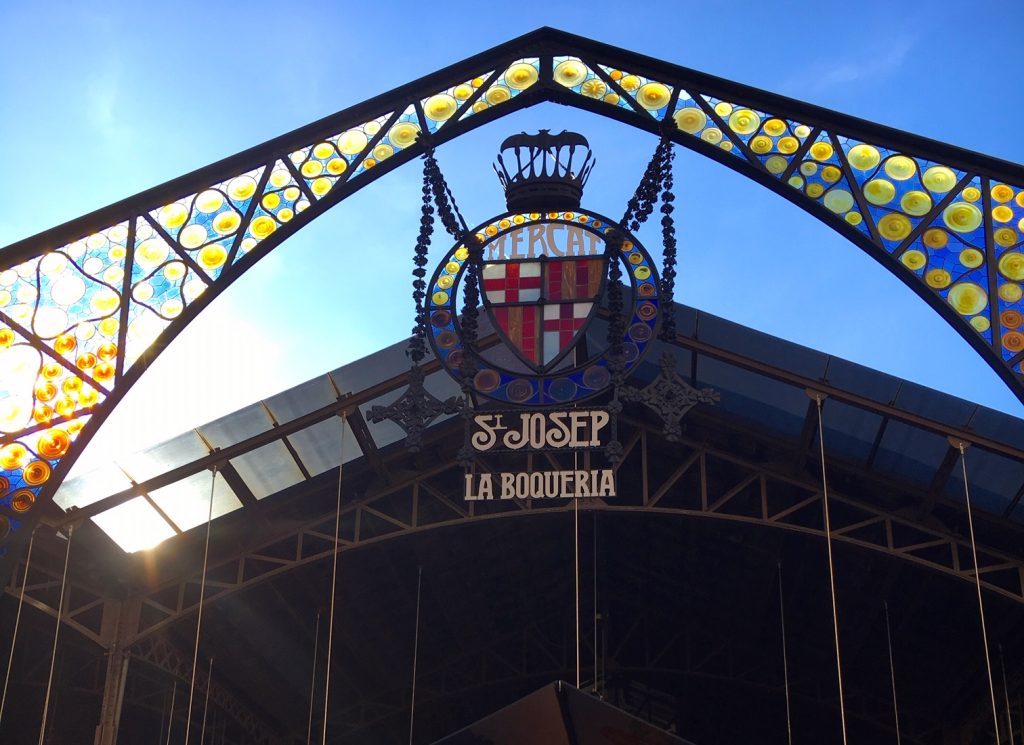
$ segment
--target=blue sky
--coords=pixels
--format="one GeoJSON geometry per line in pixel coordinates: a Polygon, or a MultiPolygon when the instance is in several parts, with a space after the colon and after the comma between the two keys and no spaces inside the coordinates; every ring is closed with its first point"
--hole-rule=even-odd
{"type": "MultiPolygon", "coordinates": [[[[1016,162],[1024,160],[1017,75],[1024,4],[992,2],[868,3],[816,4],[741,2],[437,4],[397,1],[377,4],[329,3],[0,3],[0,129],[5,177],[0,182],[0,246],[13,242],[310,122],[544,24],[755,86],[1016,162]]],[[[389,175],[317,220],[259,264],[220,298],[170,347],[123,402],[91,449],[90,461],[172,435],[403,338],[412,323],[409,274],[418,218],[418,168],[412,165],[389,175]]],[[[677,161],[680,300],[723,317],[1021,416],[1024,408],[965,342],[908,289],[850,243],[781,198],[704,158],[681,149],[677,161]]],[[[511,132],[542,127],[576,129],[590,138],[598,160],[584,201],[589,208],[618,217],[656,143],[652,137],[599,117],[549,104],[496,121],[439,149],[438,157],[468,220],[475,223],[503,210],[503,197],[490,168],[498,143],[511,132]]],[[[649,251],[661,253],[658,233],[642,232],[649,251]]],[[[431,257],[438,260],[447,243],[439,233],[431,257]]]]}

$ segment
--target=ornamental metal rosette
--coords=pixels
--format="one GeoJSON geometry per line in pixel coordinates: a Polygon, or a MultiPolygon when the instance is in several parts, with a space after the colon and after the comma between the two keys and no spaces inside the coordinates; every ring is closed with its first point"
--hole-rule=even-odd
{"type": "Polygon", "coordinates": [[[350,194],[424,152],[424,140],[435,146],[513,111],[545,101],[572,105],[670,138],[758,181],[845,235],[904,281],[965,337],[1024,401],[1024,168],[551,29],[540,29],[271,141],[4,249],[0,260],[0,558],[22,539],[91,435],[148,364],[207,303],[276,245],[350,194]]]}

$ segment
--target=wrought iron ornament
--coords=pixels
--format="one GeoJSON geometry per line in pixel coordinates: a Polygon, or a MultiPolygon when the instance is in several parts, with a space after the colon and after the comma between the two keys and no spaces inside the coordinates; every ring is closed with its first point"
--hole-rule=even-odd
{"type": "Polygon", "coordinates": [[[442,401],[426,391],[424,384],[424,373],[421,366],[415,365],[410,369],[408,389],[398,399],[388,406],[373,406],[369,412],[369,421],[377,423],[387,420],[395,422],[406,434],[405,445],[410,452],[419,452],[422,444],[422,434],[439,415],[460,413],[464,408],[464,401],[454,396],[442,401]]]}
{"type": "Polygon", "coordinates": [[[661,418],[663,425],[663,434],[668,441],[675,442],[682,437],[681,420],[692,407],[699,403],[714,404],[720,402],[720,394],[710,388],[696,389],[683,380],[676,370],[676,358],[671,352],[664,352],[660,360],[661,372],[652,382],[642,388],[626,385],[620,390],[619,395],[622,401],[643,403],[661,418]]]}

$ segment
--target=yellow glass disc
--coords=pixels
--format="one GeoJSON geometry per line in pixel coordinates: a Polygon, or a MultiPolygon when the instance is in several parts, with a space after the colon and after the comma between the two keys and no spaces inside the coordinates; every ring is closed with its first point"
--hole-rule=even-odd
{"type": "MultiPolygon", "coordinates": [[[[362,152],[368,144],[368,139],[366,133],[358,129],[353,129],[345,132],[340,135],[337,142],[339,151],[344,155],[356,155],[362,152]]],[[[451,106],[455,107],[455,101],[450,97],[446,97],[451,102],[451,106]]],[[[427,106],[429,107],[429,100],[427,106]]]]}
{"type": "Polygon", "coordinates": [[[804,179],[800,176],[794,175],[789,178],[788,183],[790,186],[799,189],[803,187],[804,183],[804,179]]]}
{"type": "Polygon", "coordinates": [[[843,189],[832,189],[825,194],[823,201],[823,205],[831,211],[838,214],[842,214],[850,210],[854,205],[854,197],[850,192],[843,189]]]}
{"type": "Polygon", "coordinates": [[[461,84],[452,89],[452,95],[459,101],[465,101],[473,94],[473,86],[466,84],[461,84]]]}
{"type": "Polygon", "coordinates": [[[491,105],[497,105],[505,102],[511,99],[511,92],[507,87],[500,85],[493,85],[484,95],[485,100],[491,105]]]}
{"type": "Polygon", "coordinates": [[[314,178],[323,172],[323,164],[316,160],[310,160],[303,164],[301,170],[302,175],[308,178],[314,178]]]}
{"type": "Polygon", "coordinates": [[[374,147],[372,152],[373,158],[377,160],[378,162],[386,159],[390,157],[394,154],[394,149],[391,145],[384,143],[380,143],[374,147]]]}
{"type": "Polygon", "coordinates": [[[229,182],[228,187],[228,193],[231,198],[237,200],[244,200],[249,198],[255,193],[257,185],[256,181],[250,176],[239,176],[229,182]]]}
{"type": "Polygon", "coordinates": [[[641,87],[641,79],[635,75],[626,75],[618,81],[620,85],[627,93],[631,93],[641,87]]]}
{"type": "Polygon", "coordinates": [[[27,462],[29,455],[27,449],[20,443],[11,443],[0,449],[0,467],[6,470],[16,470],[20,468],[27,462]]]}
{"type": "Polygon", "coordinates": [[[187,226],[179,233],[178,240],[181,245],[187,249],[194,249],[204,244],[208,238],[208,234],[206,229],[203,225],[197,224],[192,224],[187,226]]]}
{"type": "Polygon", "coordinates": [[[998,294],[1001,299],[1007,302],[1019,302],[1024,296],[1024,288],[1017,284],[1013,283],[1005,283],[999,287],[998,294]]]}
{"type": "Polygon", "coordinates": [[[174,229],[179,227],[184,224],[188,217],[188,210],[184,205],[177,203],[173,203],[162,208],[159,213],[158,219],[161,225],[169,229],[174,229]]]}
{"type": "Polygon", "coordinates": [[[943,212],[943,222],[951,229],[957,232],[964,233],[970,232],[978,228],[982,221],[982,214],[980,209],[975,205],[965,202],[957,202],[945,208],[943,212]]]}
{"type": "Polygon", "coordinates": [[[963,199],[969,202],[975,202],[979,200],[981,195],[980,189],[974,186],[970,186],[963,189],[962,194],[963,199]]]}
{"type": "MultiPolygon", "coordinates": [[[[454,97],[445,93],[441,93],[431,97],[424,103],[424,114],[430,119],[434,121],[445,121],[451,117],[456,111],[458,107],[458,103],[454,97]]],[[[343,149],[342,152],[348,154],[355,154],[343,149]]]]}
{"type": "Polygon", "coordinates": [[[1024,280],[1024,254],[1017,252],[1007,252],[999,259],[998,268],[1001,274],[1008,279],[1015,281],[1019,281],[1024,280]]]}
{"type": "Polygon", "coordinates": [[[461,247],[456,250],[454,254],[456,259],[460,261],[465,261],[469,255],[469,251],[465,247],[461,247]]]}
{"type": "Polygon", "coordinates": [[[332,187],[332,183],[329,178],[323,177],[319,177],[312,182],[310,188],[314,195],[318,196],[322,196],[329,192],[332,187]]]}
{"type": "Polygon", "coordinates": [[[978,250],[974,248],[966,248],[959,253],[959,260],[962,265],[971,269],[980,267],[983,263],[984,259],[983,254],[978,250]]]}
{"type": "Polygon", "coordinates": [[[944,166],[932,166],[925,171],[922,177],[922,181],[925,187],[931,191],[937,193],[947,193],[955,186],[956,180],[956,176],[952,170],[944,166]]]}
{"type": "Polygon", "coordinates": [[[904,194],[900,201],[900,205],[904,212],[913,216],[922,216],[928,213],[932,207],[932,202],[931,198],[925,191],[913,190],[904,194]]]}
{"type": "Polygon", "coordinates": [[[803,139],[809,136],[811,129],[806,125],[801,124],[794,127],[793,131],[795,135],[799,138],[803,139]]]}
{"type": "Polygon", "coordinates": [[[1009,247],[1018,242],[1018,234],[1011,228],[1000,228],[994,231],[994,239],[997,244],[1004,247],[1009,247]]]}
{"type": "Polygon", "coordinates": [[[945,247],[948,243],[949,238],[947,233],[940,229],[933,228],[925,231],[923,238],[923,243],[928,247],[932,249],[940,249],[945,247]]]}
{"type": "Polygon", "coordinates": [[[799,170],[801,174],[808,177],[812,176],[817,172],[818,168],[818,164],[811,162],[805,162],[800,164],[799,170]]]}
{"type": "Polygon", "coordinates": [[[293,186],[285,189],[282,193],[285,199],[289,201],[294,201],[298,199],[301,193],[299,189],[293,186]]]}
{"type": "Polygon", "coordinates": [[[773,137],[781,135],[786,131],[786,125],[782,120],[775,118],[767,120],[764,124],[764,129],[765,133],[773,137]]]}
{"type": "Polygon", "coordinates": [[[177,262],[168,263],[163,269],[164,277],[169,281],[174,282],[181,279],[186,274],[186,268],[184,263],[175,261],[177,262]]]}
{"type": "Polygon", "coordinates": [[[322,142],[316,145],[313,149],[313,156],[319,159],[325,160],[331,157],[335,152],[334,148],[330,143],[322,142]]]}
{"type": "Polygon", "coordinates": [[[824,192],[824,188],[821,184],[814,183],[807,185],[806,190],[807,195],[813,198],[817,198],[821,196],[824,192]]]}
{"type": "Polygon", "coordinates": [[[262,215],[253,220],[250,226],[250,233],[260,241],[272,234],[276,228],[276,222],[268,216],[262,215]]]}
{"type": "Polygon", "coordinates": [[[745,135],[754,133],[760,126],[760,117],[753,111],[749,109],[738,109],[731,114],[728,121],[730,128],[739,134],[745,135]]]}
{"type": "Polygon", "coordinates": [[[780,152],[788,155],[793,153],[799,148],[799,141],[794,137],[790,136],[780,137],[777,143],[777,147],[780,152]]]}
{"type": "Polygon", "coordinates": [[[1000,222],[1009,222],[1013,217],[1013,210],[1009,207],[1005,205],[998,205],[992,209],[992,216],[995,221],[1000,222]]]}
{"type": "Polygon", "coordinates": [[[881,159],[881,155],[875,147],[865,144],[859,144],[850,149],[848,156],[848,160],[851,166],[859,170],[869,170],[877,166],[881,159]]]}
{"type": "Polygon", "coordinates": [[[342,174],[347,169],[348,165],[347,161],[343,158],[338,157],[330,160],[327,164],[327,171],[330,175],[337,176],[342,174]]]}
{"type": "Polygon", "coordinates": [[[432,294],[432,300],[435,305],[442,305],[448,302],[449,296],[447,292],[439,291],[432,294]]]}
{"type": "Polygon", "coordinates": [[[147,269],[156,267],[165,260],[169,252],[169,248],[163,240],[154,238],[144,241],[136,247],[135,256],[135,261],[142,267],[147,269]]]}
{"type": "Polygon", "coordinates": [[[960,282],[949,291],[948,301],[960,315],[971,316],[981,312],[986,306],[988,302],[987,292],[980,286],[974,283],[966,282],[960,282]]]}
{"type": "Polygon", "coordinates": [[[597,78],[586,81],[581,87],[581,93],[588,97],[597,99],[605,95],[607,91],[607,85],[601,80],[597,78]]]}
{"type": "Polygon", "coordinates": [[[515,63],[509,67],[505,74],[505,81],[510,88],[518,90],[523,90],[534,84],[538,79],[539,75],[537,70],[532,64],[524,63],[515,63]]]}
{"type": "Polygon", "coordinates": [[[195,206],[197,210],[205,214],[210,214],[215,212],[222,206],[224,201],[223,197],[219,192],[212,190],[206,190],[197,196],[195,202],[195,206]]]}
{"type": "Polygon", "coordinates": [[[771,151],[774,145],[770,137],[759,135],[750,140],[749,146],[754,153],[759,154],[764,154],[771,151]]]}
{"type": "Polygon", "coordinates": [[[947,287],[951,281],[951,276],[947,270],[937,268],[928,271],[925,275],[925,281],[931,288],[940,289],[947,287]]]}
{"type": "Polygon", "coordinates": [[[1015,196],[1012,188],[1004,184],[999,184],[991,187],[991,195],[994,201],[1002,203],[1008,202],[1015,196]]]}
{"type": "Polygon", "coordinates": [[[389,132],[388,137],[394,146],[403,149],[415,143],[419,133],[419,127],[415,123],[406,121],[395,124],[389,132]]]}
{"type": "Polygon", "coordinates": [[[216,232],[221,235],[226,235],[234,232],[240,225],[241,219],[237,213],[233,211],[226,211],[217,215],[213,221],[213,227],[216,232]]]}
{"type": "Polygon", "coordinates": [[[649,111],[657,111],[667,105],[671,96],[671,90],[663,84],[654,82],[650,82],[640,87],[635,96],[638,103],[645,109],[649,111]]]}
{"type": "Polygon", "coordinates": [[[841,178],[842,174],[838,168],[830,165],[823,168],[821,172],[821,178],[827,183],[836,183],[841,178]]]}
{"type": "Polygon", "coordinates": [[[705,130],[701,133],[701,139],[702,139],[712,144],[716,144],[722,140],[722,133],[717,127],[712,127],[705,130]]]}
{"type": "Polygon", "coordinates": [[[201,266],[209,271],[218,268],[224,264],[227,258],[227,251],[219,244],[210,244],[202,249],[199,253],[198,259],[201,266]]]}
{"type": "Polygon", "coordinates": [[[855,211],[850,211],[845,216],[845,220],[850,224],[855,226],[860,224],[863,220],[863,216],[859,213],[855,211]]]}
{"type": "Polygon", "coordinates": [[[810,149],[810,154],[816,161],[824,161],[832,157],[834,150],[831,144],[823,141],[820,141],[813,144],[810,149]]]}
{"type": "Polygon", "coordinates": [[[784,172],[788,164],[787,160],[781,156],[776,155],[768,158],[765,162],[766,169],[771,173],[776,174],[780,174],[784,172]]]}
{"type": "Polygon", "coordinates": [[[677,126],[680,130],[690,134],[696,134],[702,130],[706,124],[707,120],[706,114],[700,109],[695,107],[688,107],[679,110],[674,114],[673,118],[677,126]]]}
{"type": "Polygon", "coordinates": [[[887,175],[892,179],[900,181],[910,179],[916,172],[917,168],[915,163],[911,158],[900,155],[895,155],[886,160],[884,168],[887,175]]]}
{"type": "Polygon", "coordinates": [[[557,65],[554,69],[553,73],[553,77],[556,82],[568,88],[572,88],[581,83],[587,78],[587,68],[582,62],[574,60],[565,60],[557,65]]]}
{"type": "Polygon", "coordinates": [[[988,330],[991,324],[988,318],[982,315],[976,315],[970,319],[970,323],[973,328],[980,333],[988,330]]]}
{"type": "Polygon", "coordinates": [[[728,103],[723,101],[715,105],[714,109],[717,114],[722,117],[727,117],[732,113],[733,109],[732,105],[728,103]]]}
{"type": "Polygon", "coordinates": [[[895,186],[890,182],[884,179],[873,179],[864,185],[864,195],[869,203],[880,206],[887,204],[895,197],[896,191],[895,186]]]}
{"type": "Polygon", "coordinates": [[[279,193],[270,193],[265,195],[261,201],[263,207],[268,210],[274,210],[279,206],[281,201],[279,193]]]}
{"type": "Polygon", "coordinates": [[[289,172],[283,169],[273,171],[269,179],[271,185],[278,188],[283,187],[291,181],[291,176],[289,172]]]}
{"type": "Polygon", "coordinates": [[[884,239],[891,241],[898,241],[902,240],[908,236],[912,229],[912,225],[909,219],[905,215],[894,213],[889,213],[881,218],[878,222],[878,228],[881,235],[884,239]]]}
{"type": "Polygon", "coordinates": [[[902,263],[911,270],[918,270],[925,266],[927,261],[925,254],[917,249],[912,249],[903,253],[900,258],[902,263]]]}

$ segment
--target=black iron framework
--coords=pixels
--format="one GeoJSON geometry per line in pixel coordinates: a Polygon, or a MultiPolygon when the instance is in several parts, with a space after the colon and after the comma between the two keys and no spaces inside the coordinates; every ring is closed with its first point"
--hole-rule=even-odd
{"type": "Polygon", "coordinates": [[[6,573],[16,552],[81,449],[148,364],[213,298],[277,245],[331,207],[373,181],[436,146],[509,113],[545,101],[571,105],[665,137],[754,179],[837,230],[893,272],[960,332],[1023,401],[1024,335],[1018,297],[1024,268],[1019,236],[1013,229],[1023,209],[1024,167],[796,101],[551,29],[540,29],[251,149],[10,246],[0,252],[0,269],[17,269],[6,292],[36,297],[36,302],[0,308],[0,346],[23,346],[38,354],[40,375],[23,393],[31,403],[22,427],[4,437],[0,460],[5,480],[1,520],[8,532],[0,545],[6,573]],[[921,186],[902,195],[899,205],[885,203],[886,188],[868,185],[888,178],[921,186]],[[948,241],[963,248],[956,275],[936,257],[948,241]],[[47,288],[66,277],[83,292],[54,298],[47,288]],[[78,338],[70,332],[84,321],[92,333],[78,338]]]}

